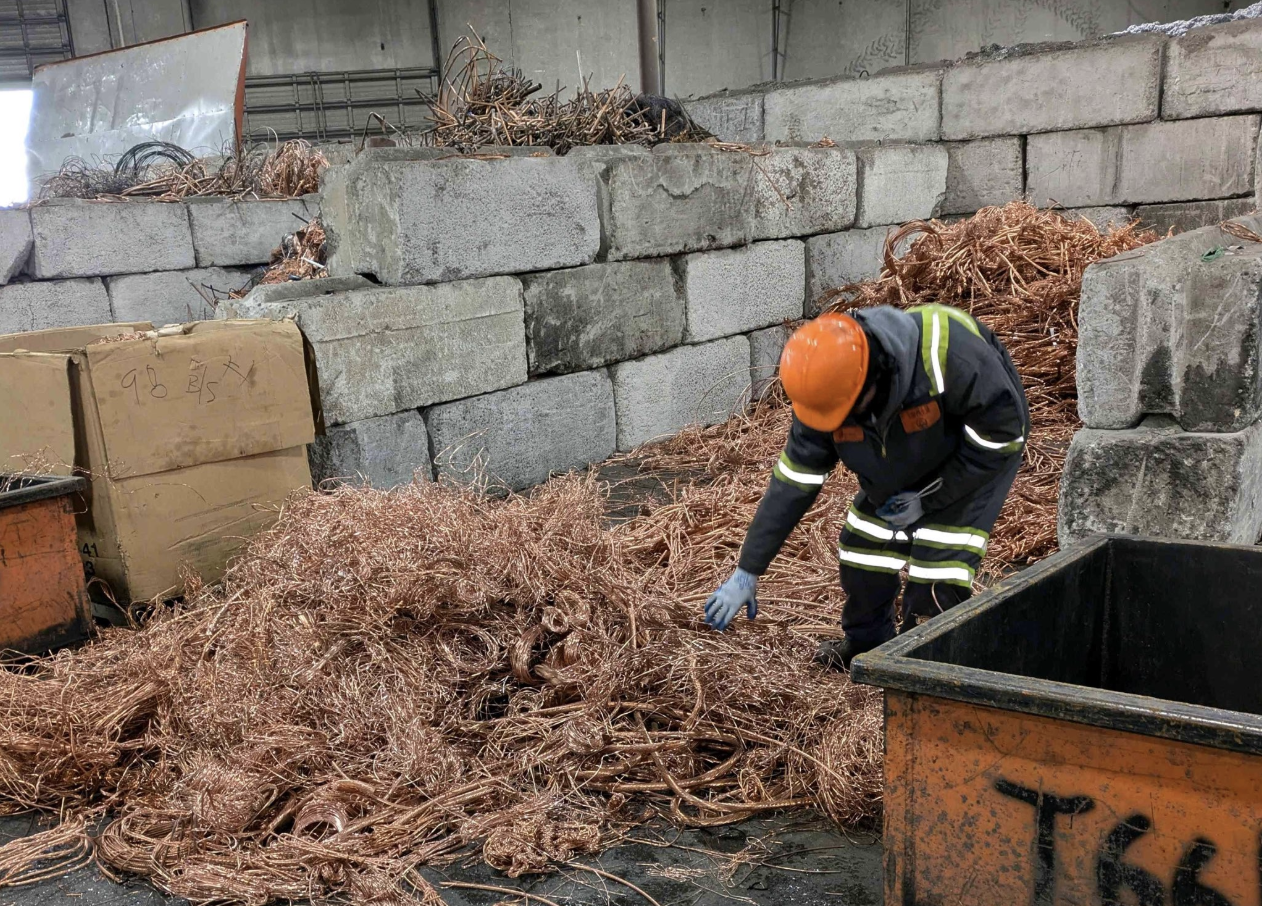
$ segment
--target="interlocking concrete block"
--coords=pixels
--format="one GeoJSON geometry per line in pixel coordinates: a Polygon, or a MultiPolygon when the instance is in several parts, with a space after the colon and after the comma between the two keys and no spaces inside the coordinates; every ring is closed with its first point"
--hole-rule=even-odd
{"type": "Polygon", "coordinates": [[[894,231],[895,227],[878,227],[870,229],[858,229],[810,237],[806,240],[807,314],[814,315],[817,311],[815,304],[821,295],[828,290],[878,277],[882,267],[887,237],[894,231]]]}
{"type": "Polygon", "coordinates": [[[1199,200],[1251,194],[1254,190],[1253,164],[1260,118],[1244,116],[1160,122],[1109,129],[1076,131],[1029,136],[1027,140],[1027,192],[1038,205],[1052,201],[1071,207],[1199,200]]]}
{"type": "Polygon", "coordinates": [[[716,424],[728,419],[743,401],[750,378],[750,341],[744,336],[735,336],[695,346],[682,346],[664,353],[616,365],[611,368],[617,413],[617,449],[625,451],[646,442],[674,433],[691,424],[716,424]]]}
{"type": "Polygon", "coordinates": [[[309,296],[292,297],[280,302],[257,301],[254,293],[242,300],[221,302],[216,315],[227,318],[294,318],[315,352],[325,424],[337,425],[509,387],[524,382],[527,374],[521,283],[513,277],[498,277],[428,286],[366,287],[326,293],[316,280],[309,296]]]}
{"type": "Polygon", "coordinates": [[[475,480],[482,469],[488,478],[516,490],[542,483],[553,473],[579,469],[609,457],[615,450],[616,426],[613,386],[605,370],[595,370],[530,382],[514,388],[432,407],[425,414],[434,449],[438,476],[464,482],[475,480]]]}
{"type": "Polygon", "coordinates": [[[729,94],[720,94],[685,102],[683,106],[696,123],[713,134],[722,141],[742,143],[759,142],[764,140],[764,95],[760,92],[742,92],[729,94]]]}
{"type": "Polygon", "coordinates": [[[37,278],[86,277],[193,268],[195,264],[187,205],[144,201],[118,202],[76,201],[36,205],[30,210],[34,243],[30,266],[30,273],[37,278]]]}
{"type": "Polygon", "coordinates": [[[491,160],[417,160],[385,153],[403,148],[361,153],[350,165],[332,169],[326,178],[322,200],[322,220],[329,235],[330,275],[371,274],[388,285],[432,283],[498,274],[554,269],[592,262],[601,245],[596,176],[590,165],[562,157],[519,157],[491,160]]]}
{"type": "Polygon", "coordinates": [[[146,321],[160,325],[215,318],[216,302],[246,285],[251,278],[251,270],[241,268],[206,268],[186,271],[170,271],[109,277],[105,280],[114,321],[123,322],[146,321]]]}
{"type": "Polygon", "coordinates": [[[805,293],[805,246],[799,240],[753,243],[743,248],[690,254],[679,260],[687,309],[686,341],[694,343],[746,332],[803,316],[805,293]]]}
{"type": "Polygon", "coordinates": [[[1161,115],[1166,118],[1204,117],[1239,112],[1262,110],[1262,23],[1254,20],[1210,28],[1196,29],[1172,41],[1168,47],[1161,115]]]}
{"type": "Polygon", "coordinates": [[[33,241],[29,209],[0,209],[0,287],[7,283],[23,271],[26,265],[33,247],[33,241]]]}
{"type": "Polygon", "coordinates": [[[226,199],[195,200],[188,206],[197,267],[254,265],[267,263],[273,250],[279,247],[284,236],[303,228],[307,222],[319,215],[320,196],[310,195],[298,199],[233,201],[226,199]]]}
{"type": "Polygon", "coordinates": [[[940,137],[939,100],[941,70],[935,69],[893,71],[865,79],[849,78],[785,87],[768,92],[765,99],[765,136],[768,141],[812,142],[828,137],[839,142],[890,141],[911,142],[934,141],[940,137]]]}
{"type": "Polygon", "coordinates": [[[856,165],[854,152],[835,148],[813,149],[771,149],[764,157],[703,147],[613,161],[608,168],[608,209],[605,216],[609,256],[612,260],[666,255],[740,245],[756,240],[787,238],[845,229],[853,224],[856,204],[856,165]]]}
{"type": "Polygon", "coordinates": [[[1244,198],[1141,206],[1134,211],[1144,227],[1153,229],[1163,235],[1174,229],[1178,234],[1207,226],[1214,226],[1222,222],[1253,213],[1257,208],[1254,197],[1244,198]]]}
{"type": "Polygon", "coordinates": [[[946,192],[948,161],[948,151],[940,145],[866,147],[858,152],[860,190],[856,226],[863,228],[930,218],[940,213],[946,192]]]}
{"type": "Polygon", "coordinates": [[[1256,425],[1237,433],[1185,433],[1154,419],[1137,428],[1121,431],[1083,429],[1076,435],[1068,455],[1061,484],[1058,526],[1059,542],[1063,546],[1096,533],[1110,532],[1171,538],[1255,544],[1262,533],[1262,426],[1256,425]]]}
{"type": "Polygon", "coordinates": [[[414,480],[432,480],[433,476],[425,424],[418,410],[409,410],[395,414],[362,420],[329,428],[326,434],[317,436],[307,450],[312,476],[316,484],[327,480],[342,479],[355,484],[365,480],[374,488],[386,489],[410,483],[414,480]]]}
{"type": "MultiPolygon", "coordinates": [[[[1242,249],[1205,262],[1201,256],[1217,246],[1240,245],[1239,241],[1213,226],[1171,238],[1092,264],[1084,275],[1078,321],[1077,381],[1080,413],[1087,427],[1115,429],[1131,427],[1147,414],[1171,415],[1188,431],[1239,431],[1262,416],[1262,245],[1245,243],[1242,249]]],[[[1253,230],[1262,229],[1262,218],[1251,217],[1238,220],[1253,230]]]]}
{"type": "Polygon", "coordinates": [[[1085,219],[1089,221],[1102,231],[1124,226],[1133,219],[1131,209],[1127,207],[1113,206],[1087,207],[1065,209],[1061,211],[1062,215],[1070,220],[1085,219]]]}
{"type": "Polygon", "coordinates": [[[788,325],[775,325],[749,334],[751,358],[750,367],[750,378],[751,394],[754,399],[762,399],[774,382],[783,348],[792,331],[788,325]]]}
{"type": "Polygon", "coordinates": [[[69,280],[12,282],[0,288],[0,334],[14,333],[55,328],[108,323],[112,321],[108,295],[100,279],[67,279],[69,280]]]}
{"type": "Polygon", "coordinates": [[[684,295],[668,259],[601,263],[567,270],[521,275],[525,293],[526,329],[531,374],[582,371],[664,350],[681,342],[685,324],[684,295]]]}
{"type": "Polygon", "coordinates": [[[1022,197],[1024,192],[1024,145],[1021,137],[1005,137],[964,142],[947,143],[948,161],[945,199],[941,211],[946,214],[973,213],[987,206],[1002,205],[1022,197]]]}
{"type": "Polygon", "coordinates": [[[1013,48],[960,63],[945,71],[942,89],[942,134],[948,141],[1000,135],[1015,135],[1150,121],[1157,117],[1161,85],[1162,38],[1144,36],[1106,40],[1093,44],[1064,46],[1049,50],[1013,48]]]}

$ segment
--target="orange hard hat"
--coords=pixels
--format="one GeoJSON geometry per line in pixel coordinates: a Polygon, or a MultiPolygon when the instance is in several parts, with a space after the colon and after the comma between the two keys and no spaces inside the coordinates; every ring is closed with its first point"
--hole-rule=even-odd
{"type": "Polygon", "coordinates": [[[837,312],[828,312],[820,315],[794,332],[785,345],[780,360],[780,378],[798,419],[808,427],[821,431],[832,432],[841,426],[862,391],[867,373],[869,354],[867,339],[862,328],[854,318],[837,312]]]}

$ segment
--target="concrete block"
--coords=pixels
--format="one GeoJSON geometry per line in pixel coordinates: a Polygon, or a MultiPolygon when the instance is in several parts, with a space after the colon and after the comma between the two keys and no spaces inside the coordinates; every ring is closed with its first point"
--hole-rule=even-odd
{"type": "Polygon", "coordinates": [[[870,229],[859,229],[810,237],[806,241],[807,315],[817,314],[814,304],[825,291],[858,282],[874,279],[881,271],[887,237],[894,231],[895,227],[879,227],[870,229]]]}
{"type": "Polygon", "coordinates": [[[1195,30],[1170,42],[1168,47],[1161,115],[1166,119],[1213,116],[1229,113],[1262,110],[1262,23],[1255,20],[1195,30]]]}
{"type": "Polygon", "coordinates": [[[397,159],[383,152],[361,154],[352,164],[331,171],[324,184],[322,218],[330,237],[330,275],[372,274],[382,283],[393,285],[442,282],[488,275],[554,269],[591,263],[601,245],[596,176],[589,164],[558,157],[525,157],[491,160],[460,159],[430,160],[397,159]]]}
{"type": "Polygon", "coordinates": [[[735,336],[695,346],[682,346],[664,353],[616,365],[611,369],[617,413],[617,449],[625,451],[651,440],[675,433],[691,424],[717,424],[728,419],[744,400],[750,376],[750,341],[744,336],[735,336]]]}
{"type": "Polygon", "coordinates": [[[77,201],[72,203],[38,204],[30,209],[34,244],[29,272],[37,278],[86,277],[193,268],[195,264],[187,205],[146,201],[116,202],[77,201]]]}
{"type": "Polygon", "coordinates": [[[64,327],[111,323],[109,299],[102,281],[98,279],[67,279],[69,280],[12,282],[0,288],[0,334],[5,334],[64,327]]]}
{"type": "Polygon", "coordinates": [[[750,364],[750,376],[751,396],[755,399],[761,399],[774,382],[783,348],[793,329],[784,324],[749,333],[751,359],[750,364]]]}
{"type": "Polygon", "coordinates": [[[684,294],[668,259],[644,260],[595,264],[573,269],[523,275],[528,350],[531,374],[582,371],[664,350],[681,342],[685,324],[684,294]]]}
{"type": "Polygon", "coordinates": [[[1021,137],[1005,137],[964,142],[947,143],[948,161],[945,198],[941,211],[946,214],[974,213],[984,207],[1004,204],[1022,197],[1024,193],[1024,145],[1021,137]]]}
{"type": "Polygon", "coordinates": [[[571,471],[608,458],[615,450],[616,426],[613,386],[605,370],[595,370],[530,382],[514,388],[432,407],[425,413],[433,446],[438,477],[468,482],[476,478],[479,465],[489,478],[516,490],[542,483],[553,473],[571,471]]]}
{"type": "Polygon", "coordinates": [[[251,278],[251,270],[241,268],[206,268],[186,271],[170,271],[109,277],[105,281],[114,322],[148,321],[160,325],[215,318],[215,302],[247,284],[251,278]]]}
{"type": "Polygon", "coordinates": [[[858,152],[860,190],[856,226],[863,228],[930,218],[940,213],[946,192],[948,151],[940,145],[866,147],[858,152]]]}
{"type": "Polygon", "coordinates": [[[1051,50],[1013,48],[963,62],[945,71],[942,88],[942,135],[948,141],[1000,135],[1015,135],[1140,122],[1157,119],[1160,93],[1163,38],[1143,36],[1059,47],[1051,50]]]}
{"type": "Polygon", "coordinates": [[[690,254],[678,261],[684,287],[687,317],[686,342],[694,343],[747,332],[786,320],[800,319],[803,315],[805,294],[805,245],[796,239],[752,244],[743,248],[690,254]]]}
{"type": "Polygon", "coordinates": [[[1068,207],[1150,203],[1219,198],[1249,194],[1254,190],[1253,167],[1260,118],[1249,116],[1162,122],[1099,130],[1085,130],[1030,136],[1027,140],[1027,192],[1038,205],[1053,201],[1068,207]]]}
{"type": "Polygon", "coordinates": [[[386,489],[411,483],[414,479],[433,480],[426,425],[418,410],[408,410],[396,414],[366,419],[328,428],[326,434],[317,436],[307,451],[314,483],[335,479],[344,479],[354,484],[366,480],[373,488],[386,489]]]}
{"type": "Polygon", "coordinates": [[[1131,209],[1127,207],[1111,206],[1087,207],[1064,209],[1060,213],[1069,220],[1084,219],[1089,221],[1102,231],[1106,231],[1111,227],[1115,228],[1125,226],[1133,219],[1131,209]]]}
{"type": "Polygon", "coordinates": [[[1215,226],[1224,221],[1247,215],[1257,210],[1255,198],[1245,198],[1140,206],[1135,212],[1144,227],[1151,228],[1164,235],[1173,229],[1178,233],[1186,232],[1206,226],[1215,226]]]}
{"type": "Polygon", "coordinates": [[[608,209],[605,216],[609,259],[650,257],[741,245],[755,240],[787,238],[845,229],[853,224],[856,202],[856,165],[854,152],[838,149],[774,149],[764,156],[702,148],[613,161],[608,168],[608,209]]]}
{"type": "MultiPolygon", "coordinates": [[[[1080,414],[1088,427],[1114,429],[1132,427],[1145,415],[1171,415],[1187,431],[1239,431],[1262,416],[1262,244],[1245,243],[1242,249],[1208,262],[1201,259],[1213,247],[1241,244],[1214,226],[1173,237],[1093,264],[1084,275],[1078,321],[1077,378],[1080,414]]],[[[1262,229],[1262,218],[1251,217],[1238,220],[1252,229],[1262,229]]]]}
{"type": "Polygon", "coordinates": [[[226,301],[218,307],[219,318],[294,318],[314,350],[326,425],[337,425],[509,387],[524,382],[527,374],[521,283],[513,277],[498,277],[429,286],[359,288],[325,293],[315,280],[311,295],[270,303],[251,296],[239,301],[226,301]]]}
{"type": "Polygon", "coordinates": [[[722,141],[740,143],[761,142],[764,138],[764,96],[760,91],[729,94],[719,94],[683,103],[684,108],[697,124],[710,132],[722,141]]]}
{"type": "Polygon", "coordinates": [[[258,285],[251,290],[245,301],[254,305],[273,304],[365,288],[370,288],[376,285],[366,278],[359,276],[329,277],[307,280],[258,285]]]}
{"type": "Polygon", "coordinates": [[[1185,433],[1154,420],[1127,431],[1082,430],[1076,435],[1068,454],[1060,492],[1058,535],[1062,546],[1096,533],[1111,532],[1173,538],[1255,544],[1262,533],[1262,426],[1256,425],[1237,433],[1185,433]]]}
{"type": "Polygon", "coordinates": [[[24,270],[33,247],[32,232],[29,209],[0,209],[0,286],[5,285],[24,270]]]}
{"type": "Polygon", "coordinates": [[[188,205],[197,267],[254,265],[267,263],[273,250],[279,247],[284,236],[304,227],[306,222],[319,215],[320,197],[315,194],[296,199],[232,201],[226,199],[198,200],[188,205]]]}
{"type": "Polygon", "coordinates": [[[826,136],[840,142],[885,141],[917,142],[937,140],[940,136],[939,101],[941,70],[935,69],[896,71],[864,79],[848,78],[781,88],[768,92],[765,99],[765,136],[768,141],[814,142],[826,136]]]}

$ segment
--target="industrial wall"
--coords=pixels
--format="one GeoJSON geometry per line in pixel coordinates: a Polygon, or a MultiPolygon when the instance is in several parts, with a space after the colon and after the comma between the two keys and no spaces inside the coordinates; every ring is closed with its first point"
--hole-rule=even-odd
{"type": "MultiPolygon", "coordinates": [[[[810,314],[820,291],[874,274],[890,226],[933,215],[957,215],[1026,195],[1075,207],[1100,221],[1135,215],[1162,227],[1212,224],[1254,208],[1262,89],[1262,22],[1202,29],[1178,40],[1147,36],[993,54],[946,66],[722,96],[695,104],[696,114],[741,148],[683,145],[581,148],[560,159],[545,149],[513,149],[464,158],[436,149],[372,149],[328,174],[320,207],[330,235],[332,279],[260,288],[241,303],[219,303],[216,315],[297,317],[316,354],[328,433],[314,453],[319,475],[363,472],[382,484],[428,474],[464,475],[476,459],[507,484],[518,488],[696,422],[722,421],[774,367],[787,323],[810,314]],[[808,147],[829,135],[852,145],[808,147]],[[760,136],[797,146],[760,145],[760,136]]],[[[197,288],[238,280],[316,205],[304,202],[68,202],[3,213],[0,227],[0,330],[23,330],[108,320],[178,320],[209,313],[197,288]]],[[[1097,361],[1141,363],[1080,378],[1085,392],[1128,399],[1194,355],[1181,347],[1149,343],[1152,319],[1110,310],[1113,294],[1084,292],[1083,336],[1099,323],[1122,339],[1097,361]]],[[[1175,383],[1190,405],[1211,395],[1197,389],[1254,387],[1259,368],[1248,356],[1223,353],[1204,374],[1184,368],[1175,383]]],[[[1198,316],[1174,331],[1195,344],[1218,342],[1217,284],[1205,283],[1198,316]]],[[[1255,431],[1251,405],[1215,405],[1211,421],[1188,421],[1180,430],[1255,431]]],[[[1262,449],[1250,433],[1232,449],[1262,449]]],[[[1145,402],[1139,413],[1180,411],[1145,402]]],[[[1254,331],[1253,316],[1226,320],[1254,331]]],[[[1175,399],[1160,388],[1144,399],[1175,399]]]]}

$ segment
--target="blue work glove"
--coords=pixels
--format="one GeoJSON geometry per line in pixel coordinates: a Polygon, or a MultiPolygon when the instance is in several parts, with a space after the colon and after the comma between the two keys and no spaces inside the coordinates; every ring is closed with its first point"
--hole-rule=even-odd
{"type": "Polygon", "coordinates": [[[896,529],[905,529],[915,524],[924,516],[924,509],[918,492],[908,491],[890,496],[876,511],[876,515],[896,529]]]}
{"type": "Polygon", "coordinates": [[[744,605],[748,619],[755,619],[757,612],[756,592],[757,588],[757,576],[738,568],[708,599],[705,609],[705,620],[713,628],[722,631],[734,620],[740,608],[744,605]]]}

